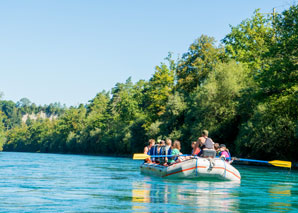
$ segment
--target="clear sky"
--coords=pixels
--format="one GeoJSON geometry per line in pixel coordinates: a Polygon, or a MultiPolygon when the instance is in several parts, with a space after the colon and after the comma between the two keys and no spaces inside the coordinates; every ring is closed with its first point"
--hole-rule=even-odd
{"type": "Polygon", "coordinates": [[[141,0],[15,0],[1,0],[0,5],[0,89],[4,94],[3,99],[17,101],[25,96],[37,104],[48,104],[54,102],[59,102],[69,105],[77,105],[81,103],[86,103],[102,90],[109,90],[118,82],[124,82],[130,75],[134,82],[143,79],[149,80],[154,71],[154,67],[160,64],[170,51],[177,55],[186,52],[190,44],[202,34],[213,36],[219,41],[230,31],[229,24],[237,25],[244,19],[251,17],[255,9],[260,8],[263,13],[272,12],[272,7],[277,7],[277,12],[289,7],[294,1],[280,0],[141,0]]]}

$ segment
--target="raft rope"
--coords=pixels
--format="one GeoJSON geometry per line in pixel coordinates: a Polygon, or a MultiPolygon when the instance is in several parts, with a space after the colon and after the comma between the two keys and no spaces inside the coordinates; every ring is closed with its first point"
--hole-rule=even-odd
{"type": "Polygon", "coordinates": [[[198,170],[198,164],[197,166],[198,162],[198,158],[196,156],[196,177],[198,173],[197,168],[198,170]]]}
{"type": "Polygon", "coordinates": [[[222,160],[224,161],[224,166],[225,168],[224,173],[224,177],[226,177],[226,162],[223,158],[222,160]]]}
{"type": "Polygon", "coordinates": [[[211,171],[215,165],[214,159],[213,159],[209,157],[207,159],[209,162],[209,166],[208,171],[211,171]]]}

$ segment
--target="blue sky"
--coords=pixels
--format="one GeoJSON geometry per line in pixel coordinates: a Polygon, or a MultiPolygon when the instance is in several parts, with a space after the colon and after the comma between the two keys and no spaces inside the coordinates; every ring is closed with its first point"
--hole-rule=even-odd
{"type": "Polygon", "coordinates": [[[25,96],[37,104],[48,104],[54,102],[60,102],[69,105],[77,105],[81,103],[86,103],[102,90],[109,90],[118,82],[123,82],[131,75],[133,82],[143,79],[148,80],[154,72],[154,67],[160,64],[170,51],[176,55],[180,55],[187,51],[189,45],[202,34],[213,36],[219,41],[230,31],[229,24],[237,25],[244,19],[251,17],[255,9],[260,8],[263,13],[271,12],[273,7],[277,7],[277,12],[288,8],[294,1],[280,0],[182,0],[178,1],[172,0],[64,0],[25,0],[14,1],[2,0],[0,4],[0,91],[4,93],[3,99],[17,101],[25,96]]]}

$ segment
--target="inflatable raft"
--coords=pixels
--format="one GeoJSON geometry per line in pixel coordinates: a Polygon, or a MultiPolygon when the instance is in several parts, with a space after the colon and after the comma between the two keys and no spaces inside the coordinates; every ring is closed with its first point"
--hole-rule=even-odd
{"type": "Polygon", "coordinates": [[[239,171],[227,162],[221,159],[217,158],[194,158],[178,163],[176,163],[170,166],[162,166],[157,164],[151,163],[143,163],[140,167],[142,173],[144,174],[161,177],[166,178],[198,178],[205,177],[215,179],[227,180],[232,181],[240,181],[241,177],[239,171]]]}

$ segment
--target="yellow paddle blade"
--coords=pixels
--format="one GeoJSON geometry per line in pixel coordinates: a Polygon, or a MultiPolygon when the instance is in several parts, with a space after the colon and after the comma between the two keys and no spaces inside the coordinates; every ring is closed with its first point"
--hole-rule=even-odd
{"type": "Polygon", "coordinates": [[[133,155],[133,160],[143,160],[149,158],[150,158],[150,156],[146,154],[141,153],[137,153],[133,155]]]}
{"type": "Polygon", "coordinates": [[[288,161],[272,160],[274,161],[270,161],[267,163],[274,165],[272,166],[282,167],[291,168],[292,164],[292,162],[288,161]]]}

